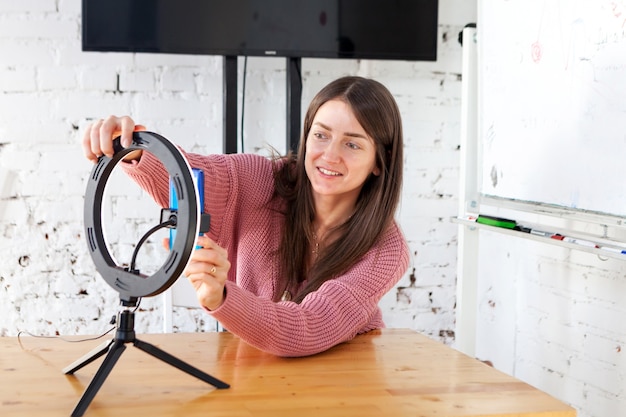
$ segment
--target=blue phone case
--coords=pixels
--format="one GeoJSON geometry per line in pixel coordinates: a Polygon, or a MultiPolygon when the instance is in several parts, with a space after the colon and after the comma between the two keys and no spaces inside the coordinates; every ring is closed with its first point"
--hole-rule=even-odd
{"type": "MultiPolygon", "coordinates": [[[[198,203],[200,208],[200,214],[204,213],[204,175],[202,170],[196,168],[192,168],[192,171],[194,183],[195,186],[198,191],[199,199],[198,203]]],[[[175,187],[172,180],[170,178],[170,184],[169,203],[170,209],[174,210],[178,210],[178,200],[175,187]]],[[[169,245],[171,249],[176,236],[176,228],[169,228],[169,245]]]]}

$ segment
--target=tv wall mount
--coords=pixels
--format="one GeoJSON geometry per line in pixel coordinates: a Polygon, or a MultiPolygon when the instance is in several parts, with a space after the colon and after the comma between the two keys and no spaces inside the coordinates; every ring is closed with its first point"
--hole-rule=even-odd
{"type": "Polygon", "coordinates": [[[152,132],[133,132],[133,140],[129,147],[123,148],[119,137],[113,141],[114,153],[112,157],[102,156],[95,165],[88,180],[85,198],[84,215],[85,231],[89,251],[97,270],[109,285],[119,292],[122,309],[117,316],[115,337],[99,346],[63,369],[64,374],[71,374],[106,354],[105,358],[72,413],[72,417],[82,416],[129,343],[149,354],[219,389],[230,388],[228,384],[188,364],[153,345],[135,338],[134,313],[141,297],[158,295],[168,289],[181,275],[191,256],[198,233],[208,231],[209,216],[200,214],[198,191],[195,187],[191,169],[186,159],[177,147],[164,137],[152,132]],[[105,186],[114,168],[126,155],[135,150],[148,151],[161,161],[169,173],[176,191],[178,205],[176,210],[166,209],[161,210],[161,225],[177,228],[177,232],[168,257],[160,268],[150,276],[142,275],[138,269],[117,265],[109,252],[103,233],[101,212],[105,186]]]}

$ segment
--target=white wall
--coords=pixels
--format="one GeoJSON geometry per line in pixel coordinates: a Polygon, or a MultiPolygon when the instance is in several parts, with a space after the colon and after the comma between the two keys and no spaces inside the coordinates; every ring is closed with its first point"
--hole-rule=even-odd
{"type": "Polygon", "coordinates": [[[603,258],[593,254],[485,231],[481,231],[480,242],[477,343],[476,355],[481,359],[493,361],[494,366],[531,384],[574,406],[579,412],[579,417],[626,416],[626,341],[626,262],[613,258],[603,258]]]}
{"type": "MultiPolygon", "coordinates": [[[[80,0],[0,0],[0,285],[0,336],[14,335],[21,330],[44,335],[95,334],[109,329],[109,318],[118,311],[118,295],[98,276],[86,249],[82,223],[85,180],[92,168],[79,149],[80,135],[89,121],[112,114],[127,114],[194,152],[219,152],[221,148],[221,59],[217,57],[80,52],[80,0]]],[[[626,343],[625,266],[621,261],[602,261],[591,255],[484,232],[481,237],[478,340],[477,356],[578,407],[580,416],[626,416],[624,347],[626,343]]],[[[303,107],[323,84],[342,74],[358,74],[378,78],[394,92],[403,114],[406,139],[406,179],[399,219],[413,251],[413,265],[399,284],[382,302],[388,326],[412,328],[451,345],[454,340],[457,225],[449,221],[457,212],[459,162],[461,50],[456,37],[465,24],[476,20],[476,2],[464,0],[440,0],[439,60],[431,63],[303,59],[304,90],[303,107]]],[[[248,66],[244,131],[246,152],[262,152],[267,143],[282,150],[284,142],[285,74],[282,58],[250,58],[248,66]]],[[[120,175],[109,181],[106,213],[107,236],[116,243],[111,249],[119,259],[127,259],[139,237],[156,222],[159,211],[152,201],[120,175]]],[[[162,327],[161,296],[144,299],[137,317],[137,332],[159,332],[162,327]]],[[[204,314],[177,308],[173,323],[179,331],[210,330],[215,324],[204,314]]],[[[160,265],[163,254],[157,239],[143,250],[140,265],[160,265]]]]}

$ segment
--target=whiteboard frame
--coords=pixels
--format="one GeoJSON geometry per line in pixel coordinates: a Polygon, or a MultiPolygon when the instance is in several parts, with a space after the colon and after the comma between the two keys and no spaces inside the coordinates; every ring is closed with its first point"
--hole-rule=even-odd
{"type": "MultiPolygon", "coordinates": [[[[484,81],[485,77],[483,68],[487,60],[484,54],[484,42],[481,46],[480,39],[484,32],[481,27],[481,19],[485,14],[487,0],[479,0],[477,4],[478,27],[476,36],[478,37],[476,55],[476,81],[477,85],[475,102],[477,106],[477,141],[474,145],[477,150],[476,159],[477,157],[476,187],[478,191],[476,201],[472,203],[475,208],[474,212],[478,212],[484,209],[492,212],[501,209],[516,212],[538,214],[549,226],[553,223],[551,219],[556,219],[557,228],[563,219],[568,219],[577,227],[582,223],[597,224],[602,229],[615,228],[614,233],[607,231],[608,235],[622,236],[618,238],[620,242],[626,242],[626,236],[621,235],[626,225],[626,208],[624,208],[625,214],[608,211],[595,211],[582,208],[568,207],[564,205],[538,201],[528,201],[521,199],[511,198],[491,195],[483,191],[484,180],[483,175],[484,156],[485,152],[483,148],[484,139],[488,133],[482,116],[484,109],[483,94],[485,90],[484,81]]],[[[598,235],[602,238],[603,231],[598,235]]]]}
{"type": "MultiPolygon", "coordinates": [[[[466,27],[462,31],[463,47],[462,89],[461,112],[460,181],[458,214],[462,216],[478,209],[478,173],[477,124],[478,120],[477,107],[477,59],[476,28],[466,27]]],[[[475,356],[476,343],[477,297],[477,277],[479,242],[479,235],[477,230],[461,225],[458,230],[457,259],[456,314],[455,341],[453,347],[470,356],[475,356]]]]}
{"type": "MultiPolygon", "coordinates": [[[[476,355],[476,328],[478,301],[477,295],[478,281],[478,262],[480,247],[479,230],[485,228],[515,237],[531,239],[541,242],[597,254],[599,256],[611,256],[626,261],[626,255],[608,254],[598,249],[547,238],[540,238],[534,235],[495,227],[481,227],[467,218],[475,218],[480,214],[492,215],[513,219],[522,224],[527,224],[540,229],[610,245],[626,246],[626,217],[613,215],[543,203],[509,199],[482,194],[482,135],[479,111],[481,102],[479,64],[481,59],[477,29],[466,27],[463,31],[463,64],[461,119],[460,179],[458,217],[451,220],[459,224],[457,254],[458,258],[457,273],[457,298],[455,340],[454,347],[471,357],[476,355]],[[467,39],[475,40],[471,44],[467,39]]],[[[478,15],[481,15],[482,2],[478,1],[478,15]]]]}
{"type": "Polygon", "coordinates": [[[468,148],[468,153],[462,156],[461,164],[468,166],[473,162],[462,159],[475,158],[475,171],[470,175],[465,173],[466,179],[461,182],[460,200],[466,211],[460,213],[459,218],[465,218],[469,215],[476,215],[480,214],[495,215],[533,224],[542,227],[546,230],[557,230],[565,233],[618,244],[626,244],[626,215],[618,215],[540,202],[519,200],[485,194],[482,189],[483,179],[483,138],[485,134],[485,127],[480,117],[483,106],[481,91],[485,88],[482,84],[483,76],[481,72],[481,64],[484,60],[483,49],[480,44],[480,37],[482,33],[480,29],[480,19],[484,14],[485,0],[479,0],[477,6],[478,26],[476,33],[477,40],[473,57],[464,57],[463,75],[465,80],[466,70],[471,72],[471,82],[475,84],[473,91],[476,97],[463,97],[469,104],[477,106],[474,111],[476,135],[468,137],[469,143],[461,143],[468,148]],[[474,60],[467,62],[473,68],[465,68],[467,59],[474,60]],[[472,184],[467,183],[470,178],[476,182],[472,184]]]}

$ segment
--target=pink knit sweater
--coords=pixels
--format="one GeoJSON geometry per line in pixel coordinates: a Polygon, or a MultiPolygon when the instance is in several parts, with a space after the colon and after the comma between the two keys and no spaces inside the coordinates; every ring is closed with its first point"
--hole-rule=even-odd
{"type": "MultiPolygon", "coordinates": [[[[226,296],[222,305],[214,311],[207,311],[228,330],[255,347],[279,356],[303,356],[318,353],[367,331],[384,326],[378,303],[382,296],[394,286],[407,270],[409,262],[408,246],[399,228],[395,223],[383,233],[378,243],[355,265],[343,275],[324,283],[318,290],[307,295],[300,304],[288,301],[272,302],[278,280],[279,266],[272,254],[279,248],[283,215],[267,206],[274,192],[271,161],[262,156],[250,154],[214,155],[206,156],[188,153],[187,158],[192,167],[204,169],[205,175],[205,211],[211,215],[210,237],[228,251],[231,268],[226,285],[226,296]]],[[[160,206],[167,207],[169,194],[168,173],[154,156],[145,152],[140,161],[122,165],[129,176],[151,195],[160,206]]]]}

